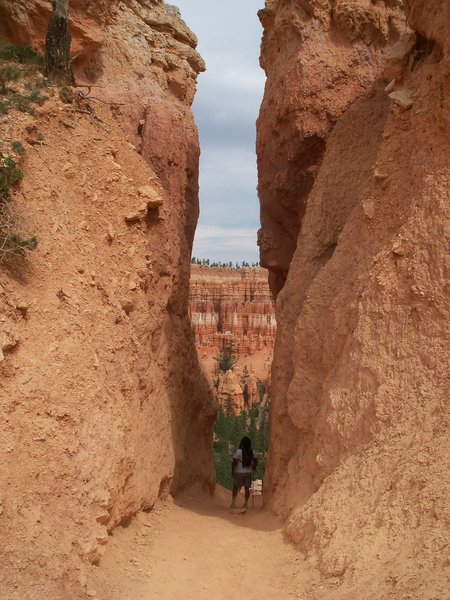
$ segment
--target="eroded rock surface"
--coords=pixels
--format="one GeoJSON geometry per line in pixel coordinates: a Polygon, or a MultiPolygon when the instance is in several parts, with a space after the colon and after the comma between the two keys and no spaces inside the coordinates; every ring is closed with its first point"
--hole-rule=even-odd
{"type": "Polygon", "coordinates": [[[296,2],[269,2],[262,16],[266,29],[262,60],[269,77],[259,123],[259,156],[262,215],[262,262],[283,276],[271,282],[279,291],[289,265],[288,277],[275,305],[278,327],[272,376],[272,410],[269,472],[263,486],[271,507],[288,518],[287,534],[317,562],[322,580],[311,584],[308,599],[433,599],[446,597],[449,588],[446,532],[449,524],[448,377],[447,358],[449,310],[444,288],[449,277],[445,269],[450,181],[449,3],[412,1],[404,2],[410,28],[397,46],[390,46],[401,31],[400,3],[334,2],[296,2]],[[322,142],[322,153],[317,160],[312,150],[301,153],[313,139],[322,142]],[[285,224],[288,211],[298,217],[289,227],[285,224]],[[266,170],[271,152],[276,152],[272,169],[266,170]],[[312,94],[311,78],[315,73],[316,93],[312,94]],[[305,173],[313,173],[307,183],[305,173]]]}
{"type": "MultiPolygon", "coordinates": [[[[197,73],[205,67],[195,49],[196,39],[180,19],[177,10],[160,2],[76,2],[71,2],[74,61],[77,82],[97,86],[81,89],[99,100],[90,100],[93,111],[80,99],[72,103],[61,103],[57,90],[48,89],[49,100],[32,115],[13,111],[0,118],[2,152],[18,139],[25,147],[24,178],[12,199],[40,243],[25,268],[1,269],[0,371],[3,424],[0,434],[0,543],[1,548],[0,593],[1,599],[76,598],[85,585],[84,564],[99,562],[110,532],[142,509],[150,509],[158,498],[195,482],[210,488],[214,478],[209,455],[215,408],[199,367],[188,315],[189,256],[197,217],[198,140],[190,109],[197,73]],[[41,141],[27,143],[32,131],[41,141]]],[[[41,45],[51,4],[40,0],[0,1],[0,31],[12,41],[41,45]]]]}
{"type": "MultiPolygon", "coordinates": [[[[349,106],[371,89],[383,69],[383,58],[387,45],[397,39],[406,28],[400,2],[359,0],[331,2],[327,0],[268,0],[259,15],[264,31],[261,53],[261,65],[268,76],[257,128],[257,143],[260,203],[262,208],[259,238],[261,265],[269,269],[269,282],[275,295],[282,289],[296,245],[308,198],[322,161],[328,135],[339,117],[349,106]]],[[[324,247],[324,260],[329,251],[324,247]]]]}

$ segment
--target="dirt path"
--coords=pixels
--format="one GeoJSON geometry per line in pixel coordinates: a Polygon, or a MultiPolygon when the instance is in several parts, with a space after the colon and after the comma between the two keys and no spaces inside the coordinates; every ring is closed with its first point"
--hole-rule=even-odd
{"type": "Polygon", "coordinates": [[[301,566],[302,558],[284,539],[280,522],[261,507],[256,506],[243,515],[229,513],[227,506],[228,496],[213,500],[200,497],[186,497],[174,503],[167,503],[146,514],[139,515],[129,527],[117,529],[108,545],[107,551],[100,567],[96,569],[88,588],[92,596],[101,600],[166,600],[197,599],[236,600],[242,598],[249,600],[269,600],[275,597],[301,600],[303,596],[295,591],[294,580],[301,566]]]}

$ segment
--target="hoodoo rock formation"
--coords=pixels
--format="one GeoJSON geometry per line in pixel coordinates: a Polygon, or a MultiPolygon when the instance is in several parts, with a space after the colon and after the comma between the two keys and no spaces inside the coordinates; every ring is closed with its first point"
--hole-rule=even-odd
{"type": "Polygon", "coordinates": [[[189,313],[198,349],[231,347],[235,353],[251,355],[265,348],[272,349],[275,340],[276,326],[274,305],[267,282],[267,270],[258,268],[246,268],[238,269],[214,268],[192,265],[191,270],[189,313]]]}
{"type": "Polygon", "coordinates": [[[271,364],[276,331],[275,310],[267,279],[267,270],[259,268],[213,268],[205,266],[191,265],[189,313],[198,353],[211,385],[215,385],[219,404],[226,405],[229,400],[235,414],[239,414],[243,409],[261,401],[257,383],[258,379],[264,382],[265,388],[269,385],[271,364]],[[219,373],[217,359],[223,349],[232,349],[232,360],[236,362],[235,368],[227,373],[219,373]]]}
{"type": "Polygon", "coordinates": [[[269,77],[258,126],[259,186],[262,207],[261,262],[272,271],[271,286],[278,295],[276,306],[278,328],[272,372],[272,403],[270,455],[265,491],[272,509],[288,518],[287,533],[316,561],[323,581],[310,586],[308,599],[440,600],[449,596],[448,530],[450,519],[448,377],[448,299],[445,295],[448,211],[450,196],[450,3],[415,0],[399,1],[302,1],[268,0],[260,18],[265,28],[261,61],[269,77]]]}
{"type": "MultiPolygon", "coordinates": [[[[196,39],[179,17],[178,10],[159,1],[71,1],[74,73],[85,94],[96,97],[87,102],[79,93],[63,102],[56,87],[45,90],[48,100],[30,115],[13,110],[0,117],[1,152],[19,140],[24,147],[23,181],[14,191],[13,202],[39,241],[39,248],[26,265],[0,268],[0,365],[2,425],[0,432],[0,546],[1,550],[0,597],[7,600],[75,598],[85,583],[83,564],[98,562],[110,531],[142,509],[150,509],[158,498],[196,481],[207,487],[213,484],[210,450],[215,407],[198,364],[188,313],[189,257],[197,215],[198,137],[190,110],[197,73],[205,67],[195,49],[196,39]]],[[[51,4],[42,0],[0,0],[0,35],[12,42],[42,47],[51,4]]]]}

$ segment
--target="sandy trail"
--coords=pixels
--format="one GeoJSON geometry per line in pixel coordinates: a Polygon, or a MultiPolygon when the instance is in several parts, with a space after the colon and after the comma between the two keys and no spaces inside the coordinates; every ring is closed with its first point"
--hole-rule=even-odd
{"type": "Polygon", "coordinates": [[[236,600],[241,597],[250,600],[266,600],[275,598],[303,598],[295,589],[294,582],[303,558],[284,539],[280,521],[256,504],[245,515],[229,513],[227,505],[230,499],[222,494],[214,500],[198,496],[185,497],[173,503],[165,503],[148,513],[139,515],[127,528],[121,527],[114,532],[100,567],[94,571],[88,589],[92,596],[101,600],[151,600],[159,598],[166,600],[193,599],[236,600]]]}

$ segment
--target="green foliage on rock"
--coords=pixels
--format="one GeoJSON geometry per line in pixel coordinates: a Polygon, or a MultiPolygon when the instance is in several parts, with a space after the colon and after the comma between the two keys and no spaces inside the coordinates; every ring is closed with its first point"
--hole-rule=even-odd
{"type": "Polygon", "coordinates": [[[44,65],[44,57],[40,54],[35,49],[28,45],[20,46],[7,45],[0,49],[0,59],[21,64],[22,65],[44,65]]]}
{"type": "Polygon", "coordinates": [[[256,384],[260,401],[262,401],[265,395],[266,391],[266,385],[265,381],[261,380],[262,379],[257,379],[256,384]]]}
{"type": "Polygon", "coordinates": [[[69,104],[73,103],[76,97],[75,93],[73,92],[71,88],[66,86],[62,86],[59,90],[59,94],[60,98],[64,103],[69,104]]]}
{"type": "Polygon", "coordinates": [[[233,349],[230,347],[224,347],[219,353],[218,357],[216,358],[218,371],[221,373],[225,373],[228,371],[233,370],[237,360],[233,353],[233,349]]]}
{"type": "Polygon", "coordinates": [[[11,146],[12,150],[21,156],[25,153],[25,149],[21,142],[19,141],[13,141],[11,144],[11,146]]]}
{"type": "MultiPolygon", "coordinates": [[[[48,98],[41,94],[41,89],[49,84],[43,77],[40,68],[43,63],[42,57],[29,46],[17,46],[6,44],[0,38],[0,115],[4,115],[13,109],[23,112],[34,113],[34,105],[42,105],[48,98]]],[[[21,225],[22,221],[16,213],[16,206],[11,196],[11,192],[23,177],[21,162],[25,149],[20,141],[12,141],[10,145],[13,155],[5,154],[0,151],[0,262],[16,257],[22,258],[37,247],[37,236],[28,236],[23,234],[21,225]]],[[[7,146],[3,143],[2,150],[7,146]]]]}
{"type": "Polygon", "coordinates": [[[0,203],[10,199],[10,189],[23,178],[23,173],[15,161],[11,156],[5,156],[0,151],[0,203]]]}
{"type": "Polygon", "coordinates": [[[4,95],[7,91],[7,87],[10,82],[17,81],[21,75],[21,71],[13,66],[7,65],[0,68],[0,94],[4,95]]]}
{"type": "Polygon", "coordinates": [[[0,115],[7,114],[9,110],[14,109],[24,112],[33,113],[35,104],[42,105],[48,98],[41,94],[41,89],[48,86],[48,80],[42,77],[41,69],[42,59],[35,51],[28,46],[4,46],[0,43],[0,115]],[[10,85],[17,81],[16,85],[10,85]]]}
{"type": "Polygon", "coordinates": [[[24,65],[43,65],[44,61],[43,56],[38,53],[38,52],[28,45],[5,45],[0,48],[0,60],[3,60],[13,62],[24,65]]]}
{"type": "MultiPolygon", "coordinates": [[[[0,262],[12,257],[25,257],[26,253],[36,249],[37,245],[37,238],[33,236],[25,238],[17,232],[17,216],[11,202],[11,190],[16,184],[20,182],[23,176],[23,172],[12,156],[5,155],[0,152],[0,262]]],[[[13,142],[12,147],[18,154],[23,154],[24,150],[20,142],[13,142]]]]}
{"type": "Polygon", "coordinates": [[[49,98],[41,94],[39,89],[35,89],[31,94],[27,95],[28,94],[15,93],[11,95],[8,104],[8,108],[15,108],[21,112],[33,114],[34,110],[33,104],[36,104],[40,106],[49,98]]]}

